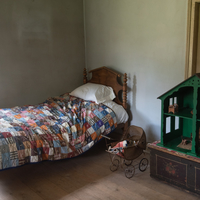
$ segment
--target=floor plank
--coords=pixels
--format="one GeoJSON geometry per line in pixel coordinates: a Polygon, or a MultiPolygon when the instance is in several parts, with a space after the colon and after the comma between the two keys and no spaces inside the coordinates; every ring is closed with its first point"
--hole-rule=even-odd
{"type": "MultiPolygon", "coordinates": [[[[144,172],[140,172],[138,168],[136,168],[135,175],[130,179],[126,179],[123,168],[120,167],[117,171],[111,172],[109,168],[111,163],[111,161],[107,152],[105,152],[105,144],[103,141],[86,153],[73,159],[64,160],[52,162],[49,161],[36,164],[25,165],[25,166],[3,171],[0,172],[0,200],[66,200],[111,200],[115,199],[120,200],[126,199],[127,200],[153,200],[157,199],[168,200],[187,200],[185,199],[195,200],[199,199],[199,197],[168,185],[154,179],[149,176],[149,168],[144,172]]],[[[137,163],[139,162],[140,158],[138,158],[137,163]]]]}
{"type": "Polygon", "coordinates": [[[26,200],[27,199],[32,200],[39,199],[37,200],[42,200],[42,198],[41,198],[25,184],[22,182],[20,178],[17,178],[16,173],[23,169],[17,168],[19,169],[13,169],[7,170],[0,172],[1,176],[0,177],[0,199],[7,200],[13,200],[17,199],[21,200],[22,199],[26,200]]]}

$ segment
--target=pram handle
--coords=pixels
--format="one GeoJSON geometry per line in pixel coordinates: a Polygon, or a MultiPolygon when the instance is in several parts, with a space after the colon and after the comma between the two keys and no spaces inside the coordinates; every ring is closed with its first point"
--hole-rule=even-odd
{"type": "Polygon", "coordinates": [[[107,139],[111,140],[113,139],[104,135],[100,135],[103,137],[107,139]]]}
{"type": "Polygon", "coordinates": [[[111,138],[107,136],[104,135],[100,135],[106,139],[110,140],[114,140],[117,141],[117,139],[111,138]]]}

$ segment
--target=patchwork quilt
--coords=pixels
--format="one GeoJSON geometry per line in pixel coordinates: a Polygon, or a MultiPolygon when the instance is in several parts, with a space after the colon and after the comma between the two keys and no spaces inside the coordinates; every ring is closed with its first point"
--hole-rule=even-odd
{"type": "Polygon", "coordinates": [[[117,125],[115,113],[109,108],[102,104],[98,104],[71,96],[67,93],[58,97],[50,98],[41,104],[35,105],[0,109],[0,169],[3,169],[20,166],[27,163],[33,163],[45,160],[56,160],[78,156],[92,147],[98,140],[102,138],[102,134],[106,135],[115,129],[117,125]]]}

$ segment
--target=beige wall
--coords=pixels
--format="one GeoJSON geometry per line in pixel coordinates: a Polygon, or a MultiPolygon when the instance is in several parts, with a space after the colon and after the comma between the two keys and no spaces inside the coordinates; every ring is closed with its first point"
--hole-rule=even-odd
{"type": "Polygon", "coordinates": [[[2,0],[0,3],[0,107],[8,107],[18,105],[38,103],[44,101],[47,97],[61,94],[65,92],[70,91],[82,83],[82,73],[85,61],[84,56],[83,13],[83,0],[58,0],[52,1],[48,0],[2,0]]]}
{"type": "Polygon", "coordinates": [[[184,79],[187,8],[187,0],[58,0],[54,1],[38,0],[5,0],[0,2],[0,103],[0,107],[7,107],[26,104],[33,104],[41,102],[50,96],[58,95],[71,90],[82,84],[82,73],[85,62],[88,69],[91,69],[105,65],[122,73],[127,73],[129,78],[128,83],[129,90],[128,99],[131,123],[143,127],[147,134],[149,140],[159,139],[160,135],[160,102],[157,97],[184,79]],[[85,53],[84,48],[83,19],[85,22],[85,53]],[[86,62],[83,54],[86,53],[86,62]],[[83,11],[85,11],[83,18],[83,11]]]}
{"type": "Polygon", "coordinates": [[[84,0],[86,42],[86,58],[87,68],[91,69],[105,65],[122,73],[127,73],[129,78],[128,81],[129,92],[128,97],[128,102],[130,106],[131,123],[143,127],[147,134],[148,141],[154,140],[160,138],[160,101],[156,98],[175,85],[184,80],[185,55],[186,41],[187,5],[187,0],[84,0]]]}

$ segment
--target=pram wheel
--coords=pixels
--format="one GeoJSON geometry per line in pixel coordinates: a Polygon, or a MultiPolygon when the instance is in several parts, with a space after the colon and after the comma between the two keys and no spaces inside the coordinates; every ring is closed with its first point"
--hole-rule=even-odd
{"type": "Polygon", "coordinates": [[[125,160],[124,158],[124,163],[126,166],[130,166],[132,164],[133,160],[125,160]]]}
{"type": "Polygon", "coordinates": [[[111,167],[110,165],[110,170],[113,172],[117,170],[119,166],[119,160],[118,159],[114,159],[112,162],[111,167]]]}
{"type": "Polygon", "coordinates": [[[142,173],[143,172],[147,169],[148,163],[148,159],[147,158],[143,158],[143,160],[142,158],[139,164],[139,169],[142,173]]]}
{"type": "Polygon", "coordinates": [[[127,166],[127,168],[125,170],[125,176],[130,179],[131,178],[132,178],[135,172],[135,167],[132,165],[131,165],[127,166]]]}

